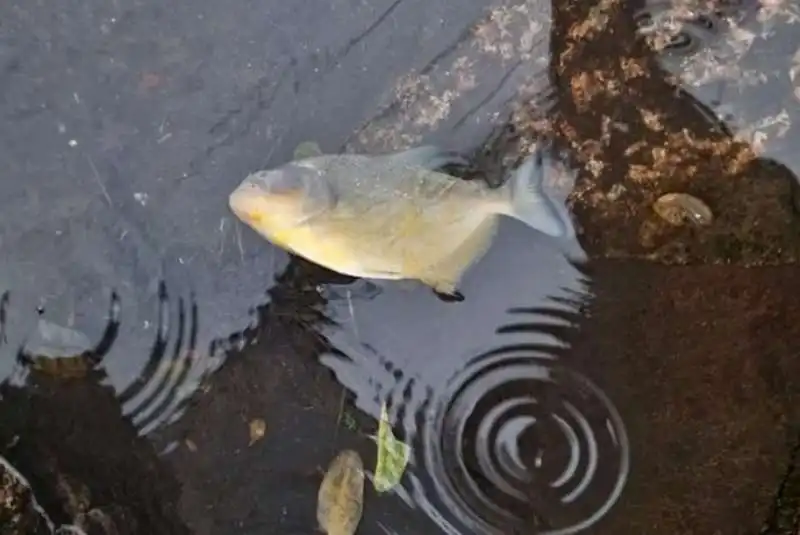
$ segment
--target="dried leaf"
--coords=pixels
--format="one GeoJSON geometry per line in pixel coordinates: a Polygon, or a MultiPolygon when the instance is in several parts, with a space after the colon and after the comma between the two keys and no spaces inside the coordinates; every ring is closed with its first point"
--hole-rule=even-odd
{"type": "Polygon", "coordinates": [[[256,442],[264,437],[266,429],[266,422],[262,419],[253,419],[249,424],[250,443],[247,445],[252,446],[256,442]]]}
{"type": "Polygon", "coordinates": [[[355,533],[363,513],[364,473],[362,461],[358,453],[352,450],[344,450],[332,461],[324,477],[318,492],[317,513],[317,520],[321,529],[329,535],[351,535],[355,533]]]}
{"type": "Polygon", "coordinates": [[[381,407],[381,412],[377,436],[370,436],[378,445],[377,460],[373,484],[378,493],[386,492],[398,484],[402,477],[410,456],[410,447],[394,437],[385,402],[381,407]]]}

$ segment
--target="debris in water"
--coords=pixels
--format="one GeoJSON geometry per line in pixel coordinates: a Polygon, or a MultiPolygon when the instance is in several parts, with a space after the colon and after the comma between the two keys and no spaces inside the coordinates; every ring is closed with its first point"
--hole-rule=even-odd
{"type": "Polygon", "coordinates": [[[147,91],[155,89],[159,87],[162,83],[162,77],[156,73],[149,72],[145,72],[141,74],[139,83],[137,88],[141,91],[147,91]]]}
{"type": "Polygon", "coordinates": [[[682,193],[668,193],[658,198],[653,206],[654,211],[663,219],[670,224],[674,226],[680,226],[687,222],[697,226],[705,226],[710,225],[713,221],[713,214],[711,210],[704,202],[697,198],[688,194],[682,193]]]}
{"type": "Polygon", "coordinates": [[[377,436],[373,435],[371,437],[376,443],[378,447],[377,460],[373,484],[377,492],[381,493],[391,490],[401,479],[410,457],[410,447],[396,438],[393,434],[385,402],[381,407],[381,412],[377,436]]]}
{"type": "Polygon", "coordinates": [[[186,438],[184,442],[187,448],[188,449],[192,452],[196,452],[198,448],[197,447],[195,443],[190,439],[186,438]]]}
{"type": "Polygon", "coordinates": [[[264,437],[266,429],[266,422],[262,419],[254,419],[249,423],[249,427],[250,441],[248,446],[252,446],[256,442],[260,440],[264,437]]]}
{"type": "Polygon", "coordinates": [[[318,493],[317,514],[317,520],[321,529],[329,535],[353,535],[356,531],[363,512],[364,474],[363,463],[358,453],[352,450],[344,450],[332,461],[324,477],[318,493]]]}
{"type": "Polygon", "coordinates": [[[355,431],[359,428],[356,420],[353,415],[348,412],[345,412],[342,417],[342,421],[343,425],[347,430],[351,431],[355,431]]]}
{"type": "Polygon", "coordinates": [[[58,325],[40,318],[36,331],[25,343],[23,349],[23,361],[33,369],[44,374],[63,379],[76,379],[84,377],[96,364],[89,355],[94,346],[86,335],[79,331],[58,325]]]}
{"type": "Polygon", "coordinates": [[[32,354],[53,358],[70,357],[82,354],[92,349],[93,345],[87,336],[82,332],[53,323],[41,318],[33,335],[25,344],[25,351],[32,354]]]}

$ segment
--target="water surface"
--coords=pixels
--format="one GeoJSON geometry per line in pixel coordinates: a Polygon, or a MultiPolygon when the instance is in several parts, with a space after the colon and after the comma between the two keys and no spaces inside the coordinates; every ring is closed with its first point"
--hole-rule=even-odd
{"type": "MultiPolygon", "coordinates": [[[[387,404],[395,433],[412,446],[412,460],[399,486],[385,497],[367,493],[362,533],[618,533],[635,526],[636,532],[754,533],[764,521],[788,461],[791,425],[798,421],[792,329],[800,323],[797,308],[787,301],[798,279],[787,269],[740,271],[734,266],[660,271],[649,265],[586,261],[579,243],[551,240],[515,221],[504,220],[490,252],[465,275],[462,302],[446,302],[416,282],[377,284],[334,276],[273,247],[234,219],[227,209],[226,196],[248,173],[285,162],[300,141],[315,140],[326,150],[380,152],[431,142],[472,154],[500,132],[520,102],[543,120],[575,107],[556,66],[578,31],[568,15],[582,6],[541,1],[452,3],[411,0],[294,4],[242,1],[165,6],[147,1],[100,3],[92,1],[54,7],[39,1],[0,6],[0,111],[8,126],[0,132],[6,179],[0,181],[0,302],[1,453],[26,478],[54,526],[73,521],[75,507],[104,512],[123,533],[146,528],[171,533],[307,533],[312,530],[318,472],[338,450],[351,445],[373,466],[375,445],[363,434],[373,432],[381,403],[387,404]],[[247,424],[265,419],[266,435],[253,443],[247,424]]],[[[646,36],[682,23],[669,48],[653,56],[656,76],[677,75],[680,91],[656,97],[690,104],[696,113],[684,122],[742,138],[798,176],[791,124],[796,111],[796,4],[787,0],[772,18],[753,1],[679,13],[667,1],[627,4],[612,15],[646,36]]],[[[552,151],[547,191],[563,201],[585,169],[569,167],[570,154],[552,151]]],[[[640,110],[639,96],[575,121],[579,137],[640,110]]],[[[516,154],[493,153],[488,160],[512,168],[516,154]]],[[[609,236],[631,230],[620,226],[591,230],[609,236]]],[[[485,179],[496,185],[505,176],[493,166],[485,179]]],[[[634,132],[647,144],[652,132],[634,132]]]]}

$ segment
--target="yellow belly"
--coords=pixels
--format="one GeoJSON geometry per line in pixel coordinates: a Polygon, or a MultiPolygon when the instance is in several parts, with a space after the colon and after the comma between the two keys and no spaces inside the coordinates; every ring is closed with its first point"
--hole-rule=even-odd
{"type": "Polygon", "coordinates": [[[335,272],[356,277],[381,278],[394,279],[402,277],[394,272],[387,264],[385,272],[374,269],[367,269],[359,256],[359,251],[353,248],[346,240],[336,237],[327,236],[308,226],[300,226],[293,228],[272,232],[268,239],[276,245],[298,256],[335,272]]]}

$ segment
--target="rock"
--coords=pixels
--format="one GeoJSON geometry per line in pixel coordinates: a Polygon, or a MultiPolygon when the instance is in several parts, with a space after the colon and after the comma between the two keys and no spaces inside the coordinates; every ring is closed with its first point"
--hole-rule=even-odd
{"type": "Polygon", "coordinates": [[[665,221],[674,226],[681,226],[687,223],[698,226],[709,226],[713,221],[713,214],[710,208],[701,200],[688,194],[682,193],[667,193],[658,198],[653,205],[654,211],[665,221]]]}

